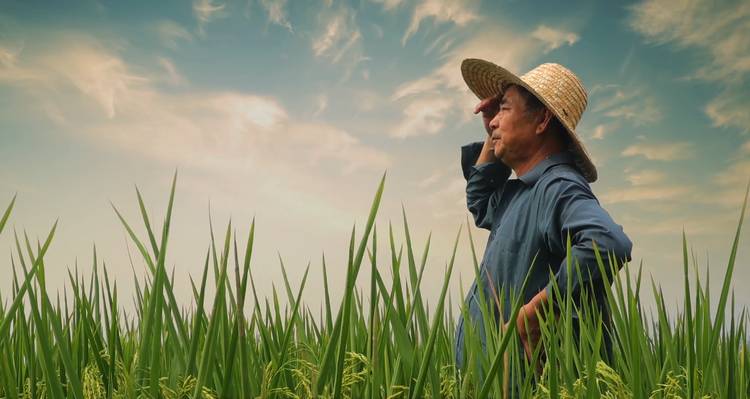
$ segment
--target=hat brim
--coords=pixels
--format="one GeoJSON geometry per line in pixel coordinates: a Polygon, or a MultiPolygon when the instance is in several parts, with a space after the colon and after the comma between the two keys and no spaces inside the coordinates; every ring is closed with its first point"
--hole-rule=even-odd
{"type": "Polygon", "coordinates": [[[558,119],[568,132],[571,139],[570,151],[575,155],[575,162],[588,182],[592,183],[596,181],[598,176],[596,168],[572,125],[559,109],[551,104],[532,87],[517,76],[504,68],[488,61],[477,59],[465,59],[461,65],[461,72],[464,80],[472,92],[481,100],[500,94],[504,94],[508,87],[515,84],[523,87],[540,100],[558,119]]]}

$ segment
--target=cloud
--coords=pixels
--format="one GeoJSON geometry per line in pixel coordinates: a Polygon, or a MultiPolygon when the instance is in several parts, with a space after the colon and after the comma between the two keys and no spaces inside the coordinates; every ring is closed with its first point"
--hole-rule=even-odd
{"type": "Polygon", "coordinates": [[[434,75],[427,76],[414,81],[405,83],[399,86],[391,98],[394,101],[412,94],[437,91],[438,86],[445,83],[444,76],[435,76],[434,75]]]}
{"type": "Polygon", "coordinates": [[[656,98],[648,92],[646,88],[635,86],[630,86],[626,89],[620,89],[618,85],[610,85],[603,86],[595,86],[592,92],[591,107],[593,113],[604,112],[606,116],[614,118],[623,118],[627,120],[631,120],[635,126],[645,125],[649,123],[655,122],[661,119],[661,107],[657,105],[656,98]],[[592,93],[613,90],[613,94],[607,97],[601,99],[594,97],[592,93]]]}
{"type": "Polygon", "coordinates": [[[406,137],[412,135],[437,133],[436,129],[442,128],[444,124],[444,111],[455,109],[459,111],[462,124],[475,118],[473,108],[478,103],[478,99],[468,88],[460,72],[460,65],[465,58],[477,58],[490,60],[516,73],[523,73],[522,67],[528,64],[533,57],[543,51],[543,43],[531,37],[529,33],[508,30],[498,25],[487,28],[463,41],[444,54],[442,64],[425,75],[403,83],[396,88],[390,100],[408,103],[404,105],[404,118],[391,137],[406,137]],[[414,120],[426,121],[426,126],[418,126],[414,120]],[[507,39],[500,42],[493,38],[503,37],[507,39]],[[415,104],[426,107],[419,110],[415,104]]]}
{"type": "Polygon", "coordinates": [[[69,125],[69,121],[66,119],[57,105],[51,102],[45,102],[42,106],[45,113],[48,117],[59,124],[64,125],[69,125]]]}
{"type": "Polygon", "coordinates": [[[442,176],[442,172],[438,171],[437,171],[428,177],[420,181],[418,184],[419,187],[424,188],[429,186],[437,182],[442,176]]]}
{"type": "Polygon", "coordinates": [[[597,125],[593,130],[593,134],[589,137],[592,139],[603,139],[608,130],[606,125],[597,125]]]}
{"type": "Polygon", "coordinates": [[[225,4],[213,6],[214,0],[193,0],[193,10],[199,22],[199,32],[201,35],[205,34],[204,27],[211,19],[225,16],[227,14],[223,11],[226,5],[225,4]]]}
{"type": "Polygon", "coordinates": [[[188,81],[182,76],[181,76],[172,62],[172,61],[165,57],[158,57],[158,64],[165,68],[169,76],[167,80],[173,85],[178,86],[185,84],[188,81]]]}
{"type": "Polygon", "coordinates": [[[92,38],[78,37],[76,42],[66,41],[65,47],[56,47],[55,51],[40,57],[39,64],[48,71],[53,73],[49,79],[54,79],[56,74],[98,103],[104,110],[108,118],[113,119],[122,105],[133,103],[134,98],[148,97],[151,91],[148,85],[150,79],[133,74],[128,68],[120,57],[104,50],[101,45],[92,38]]]}
{"type": "Polygon", "coordinates": [[[724,128],[734,127],[738,128],[746,133],[750,131],[750,112],[749,101],[745,98],[746,94],[735,89],[727,89],[707,104],[704,109],[705,112],[712,121],[712,126],[724,128]]]}
{"type": "Polygon", "coordinates": [[[437,219],[449,217],[460,217],[466,215],[466,182],[462,177],[458,177],[437,186],[437,190],[427,195],[419,200],[434,205],[430,208],[434,209],[432,216],[437,219]]]}
{"type": "Polygon", "coordinates": [[[402,44],[405,45],[409,37],[416,33],[419,29],[421,23],[424,19],[432,17],[436,23],[440,23],[451,22],[459,26],[463,26],[467,23],[481,19],[477,12],[478,6],[476,0],[422,0],[416,7],[412,16],[411,23],[402,40],[402,44]]]}
{"type": "Polygon", "coordinates": [[[356,65],[361,62],[370,59],[363,55],[362,40],[362,35],[356,21],[356,12],[347,6],[342,6],[337,10],[324,10],[319,17],[319,21],[323,28],[323,32],[313,39],[312,48],[316,58],[329,58],[333,64],[343,63],[346,72],[343,79],[348,79],[356,65]]]}
{"type": "Polygon", "coordinates": [[[317,95],[315,100],[316,104],[315,109],[313,113],[313,117],[317,117],[318,116],[327,108],[328,104],[328,98],[326,94],[322,94],[318,96],[317,95]]]}
{"type": "Polygon", "coordinates": [[[610,204],[625,202],[658,201],[672,200],[682,198],[686,195],[697,190],[695,187],[683,186],[641,186],[632,188],[613,190],[598,196],[603,203],[610,204]]]}
{"type": "Polygon", "coordinates": [[[547,46],[544,52],[545,53],[560,47],[566,43],[571,46],[579,40],[580,40],[580,36],[576,34],[550,28],[544,25],[540,25],[532,34],[532,37],[536,38],[546,43],[547,46]]]}
{"type": "Polygon", "coordinates": [[[679,235],[680,239],[683,231],[690,237],[701,235],[711,235],[724,234],[727,230],[726,226],[736,224],[737,218],[736,214],[725,212],[720,213],[698,214],[692,214],[689,218],[683,217],[677,217],[665,218],[660,211],[660,215],[654,218],[635,217],[627,214],[623,215],[622,222],[628,232],[635,237],[646,235],[655,235],[662,237],[667,234],[679,235]]]}
{"type": "MultiPolygon", "coordinates": [[[[750,159],[741,159],[730,166],[727,170],[717,174],[716,177],[716,182],[723,186],[736,186],[743,187],[747,185],[750,180],[750,159]]],[[[750,148],[750,146],[747,142],[743,148],[750,148]]]]}
{"type": "Polygon", "coordinates": [[[429,45],[425,48],[424,54],[428,54],[436,48],[442,41],[443,45],[438,49],[438,53],[442,53],[446,51],[454,42],[454,40],[449,39],[449,33],[447,32],[441,35],[436,39],[429,45]]]}
{"type": "Polygon", "coordinates": [[[676,142],[672,143],[641,144],[630,146],[621,153],[624,156],[630,156],[641,155],[650,160],[672,161],[690,159],[694,157],[694,152],[692,148],[693,144],[688,142],[676,142]]]}
{"type": "Polygon", "coordinates": [[[632,119],[635,126],[638,126],[657,121],[661,118],[661,114],[658,108],[654,104],[652,99],[649,99],[644,102],[637,104],[623,105],[617,108],[614,108],[606,112],[606,115],[612,117],[623,117],[628,120],[632,119]]]}
{"type": "Polygon", "coordinates": [[[522,33],[506,30],[497,26],[493,26],[470,38],[444,55],[445,62],[427,75],[399,85],[391,99],[396,100],[411,95],[425,93],[433,93],[440,89],[446,89],[463,93],[470,93],[464,81],[460,71],[461,62],[467,58],[477,58],[489,60],[513,72],[522,73],[520,69],[530,61],[532,56],[542,51],[542,47],[539,42],[522,33]],[[508,38],[501,43],[494,39],[498,37],[508,38]]]}
{"type": "Polygon", "coordinates": [[[280,26],[288,28],[290,32],[292,32],[292,28],[291,24],[287,21],[287,15],[286,6],[287,0],[260,0],[262,7],[268,12],[269,16],[269,21],[280,26]]]}
{"type": "Polygon", "coordinates": [[[598,92],[603,90],[616,89],[620,87],[619,85],[615,84],[608,84],[606,85],[596,85],[591,88],[591,89],[587,90],[589,95],[591,96],[598,92]]]}
{"type": "Polygon", "coordinates": [[[375,2],[383,4],[383,6],[385,10],[389,10],[393,9],[397,7],[402,3],[405,1],[403,0],[371,0],[375,2]]]}
{"type": "Polygon", "coordinates": [[[661,182],[667,177],[664,173],[654,170],[644,170],[638,173],[628,175],[626,178],[632,185],[636,186],[653,185],[661,182]]]}
{"type": "MultiPolygon", "coordinates": [[[[159,75],[147,76],[132,72],[145,67],[127,64],[119,55],[88,35],[67,35],[56,33],[51,45],[30,57],[30,64],[21,67],[42,70],[45,74],[41,84],[29,83],[23,88],[49,94],[44,110],[53,119],[64,122],[65,118],[78,121],[71,133],[118,151],[126,150],[143,154],[157,161],[173,165],[199,168],[211,171],[254,171],[265,176],[270,169],[282,174],[305,175],[311,167],[325,167],[344,173],[365,169],[381,172],[391,161],[389,155],[362,142],[342,129],[326,125],[293,120],[283,104],[274,99],[249,93],[226,91],[190,93],[165,92],[158,89],[159,75]],[[52,93],[63,93],[56,102],[52,93]]],[[[172,63],[166,58],[160,58],[159,63],[173,79],[183,80],[172,63]]],[[[263,177],[272,183],[273,178],[263,177]]]]}
{"type": "Polygon", "coordinates": [[[436,98],[429,100],[417,100],[408,105],[403,111],[404,119],[391,134],[391,137],[403,139],[409,137],[427,134],[435,134],[442,130],[445,123],[446,117],[453,103],[449,99],[436,98]]]}
{"type": "Polygon", "coordinates": [[[390,165],[391,160],[390,156],[381,151],[361,145],[359,140],[342,130],[331,126],[310,124],[292,124],[288,130],[290,141],[301,147],[292,149],[307,161],[310,166],[316,166],[324,159],[331,159],[344,166],[342,172],[350,174],[362,169],[383,170],[390,165]]]}
{"type": "Polygon", "coordinates": [[[184,28],[175,22],[170,20],[166,20],[158,23],[155,29],[157,34],[160,38],[163,45],[174,50],[179,50],[178,40],[182,39],[191,44],[193,36],[184,28]]]}
{"type": "Polygon", "coordinates": [[[672,45],[675,49],[682,50],[689,48],[695,50],[692,54],[697,63],[697,69],[686,79],[698,79],[724,86],[726,90],[706,105],[704,111],[712,121],[714,127],[736,127],[748,133],[750,117],[747,110],[750,99],[746,90],[742,89],[744,77],[750,72],[750,3],[743,1],[719,2],[708,0],[674,1],[645,0],[630,7],[631,14],[628,22],[632,29],[645,37],[647,43],[658,45],[672,45]]]}
{"type": "Polygon", "coordinates": [[[0,42],[0,64],[1,64],[8,68],[13,68],[15,60],[22,51],[24,46],[22,42],[16,45],[13,45],[0,42]]]}
{"type": "Polygon", "coordinates": [[[709,80],[734,81],[740,76],[750,71],[750,10],[750,2],[717,2],[709,0],[674,1],[646,0],[630,7],[631,15],[628,23],[635,31],[645,36],[649,43],[660,45],[672,43],[679,49],[695,47],[704,52],[700,57],[703,64],[693,77],[709,80]]]}

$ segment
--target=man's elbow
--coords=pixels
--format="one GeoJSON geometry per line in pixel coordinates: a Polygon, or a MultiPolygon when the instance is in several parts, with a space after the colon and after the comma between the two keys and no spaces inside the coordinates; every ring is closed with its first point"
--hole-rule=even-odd
{"type": "Polygon", "coordinates": [[[621,230],[619,231],[613,232],[612,242],[609,250],[614,256],[617,263],[618,267],[622,267],[625,262],[632,262],[632,253],[633,243],[625,233],[621,230]]]}

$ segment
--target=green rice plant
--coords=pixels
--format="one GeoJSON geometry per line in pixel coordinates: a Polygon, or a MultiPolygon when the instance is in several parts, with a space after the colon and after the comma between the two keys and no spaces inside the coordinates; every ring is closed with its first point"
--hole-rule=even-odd
{"type": "MultiPolygon", "coordinates": [[[[317,316],[304,301],[309,264],[298,288],[291,286],[283,260],[279,258],[284,287],[267,298],[258,298],[251,262],[255,233],[254,220],[247,237],[238,237],[230,220],[222,236],[215,236],[212,221],[201,280],[190,280],[194,300],[187,309],[175,300],[174,273],[165,267],[176,181],[175,175],[160,236],[156,234],[139,190],[136,195],[146,234],[140,238],[115,207],[117,215],[146,266],[145,278],[135,278],[135,313],[128,314],[121,308],[117,282],[110,280],[107,268],[94,247],[92,272],[87,276],[69,270],[69,284],[54,298],[47,293],[45,254],[53,241],[56,223],[44,241],[35,243],[14,231],[15,249],[10,260],[13,273],[10,293],[0,293],[0,398],[95,398],[202,399],[217,398],[501,398],[509,386],[503,378],[508,370],[520,375],[518,398],[647,398],[651,399],[750,398],[750,354],[747,350],[746,311],[738,312],[730,288],[750,186],[743,206],[723,285],[716,303],[712,303],[707,276],[701,281],[695,256],[688,253],[687,238],[683,235],[683,271],[686,296],[676,315],[668,312],[661,289],[652,279],[650,286],[657,303],[650,316],[641,301],[642,265],[635,271],[611,257],[598,257],[598,266],[607,283],[602,297],[607,313],[602,313],[585,291],[580,302],[561,296],[557,286],[550,292],[560,305],[560,316],[544,308],[541,344],[529,359],[519,348],[520,339],[513,322],[504,332],[486,304],[501,306],[502,287],[492,287],[493,297],[481,299],[484,325],[467,324],[465,368],[458,369],[453,348],[457,318],[467,314],[463,306],[455,310],[447,288],[456,262],[472,261],[477,277],[480,273],[470,228],[466,228],[473,257],[468,260],[455,259],[464,226],[460,227],[444,271],[444,281],[438,302],[429,305],[420,291],[432,236],[428,236],[419,259],[403,208],[404,243],[397,238],[390,223],[386,235],[389,257],[378,258],[379,235],[375,220],[385,184],[383,175],[363,231],[351,230],[344,295],[337,301],[330,296],[326,260],[322,258],[325,303],[317,316]],[[370,284],[366,292],[357,285],[363,266],[369,266],[370,284]],[[607,331],[614,340],[611,354],[604,350],[602,336],[607,331]],[[540,374],[532,366],[543,354],[547,356],[540,374]],[[486,350],[477,338],[480,328],[487,334],[486,350]],[[214,298],[207,297],[207,284],[214,284],[214,298]],[[382,274],[389,273],[392,281],[387,285],[382,274]]],[[[16,201],[14,196],[0,221],[1,234],[16,201]]],[[[569,272],[584,273],[574,258],[568,258],[569,272]]],[[[510,320],[515,320],[522,303],[515,299],[510,320]]]]}

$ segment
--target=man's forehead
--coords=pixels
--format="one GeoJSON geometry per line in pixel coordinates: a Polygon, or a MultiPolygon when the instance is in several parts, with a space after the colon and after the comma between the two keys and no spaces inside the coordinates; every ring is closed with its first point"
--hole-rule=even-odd
{"type": "Polygon", "coordinates": [[[518,98],[517,85],[513,84],[512,84],[505,90],[502,98],[501,101],[502,104],[512,103],[514,99],[518,98]]]}

